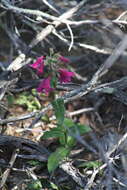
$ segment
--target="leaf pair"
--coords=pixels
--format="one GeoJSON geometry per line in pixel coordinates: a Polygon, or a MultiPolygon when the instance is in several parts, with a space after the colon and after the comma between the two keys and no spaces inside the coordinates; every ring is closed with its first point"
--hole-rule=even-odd
{"type": "Polygon", "coordinates": [[[68,148],[62,147],[58,147],[60,148],[57,148],[55,152],[50,155],[48,161],[48,171],[51,172],[55,170],[63,159],[69,155],[70,151],[70,149],[68,148]]]}

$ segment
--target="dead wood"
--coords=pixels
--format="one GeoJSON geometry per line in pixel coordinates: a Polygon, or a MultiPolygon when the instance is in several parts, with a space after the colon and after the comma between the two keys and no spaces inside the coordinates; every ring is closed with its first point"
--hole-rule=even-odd
{"type": "Polygon", "coordinates": [[[47,155],[49,154],[48,150],[44,147],[42,146],[44,145],[39,145],[39,144],[32,141],[31,140],[19,137],[4,135],[0,135],[0,147],[1,149],[6,147],[6,148],[11,150],[16,149],[25,150],[26,148],[30,148],[32,152],[33,151],[36,152],[38,154],[43,154],[47,155]]]}

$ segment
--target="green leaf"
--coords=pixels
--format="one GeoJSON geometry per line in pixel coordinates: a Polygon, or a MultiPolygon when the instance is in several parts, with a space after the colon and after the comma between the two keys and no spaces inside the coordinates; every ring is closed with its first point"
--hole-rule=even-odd
{"type": "Polygon", "coordinates": [[[51,188],[56,190],[60,190],[59,189],[56,184],[55,184],[51,182],[50,181],[51,188]]]}
{"type": "Polygon", "coordinates": [[[42,189],[42,185],[40,181],[38,180],[34,180],[32,183],[28,184],[27,188],[29,189],[27,190],[41,190],[42,189]]]}
{"type": "Polygon", "coordinates": [[[66,140],[65,133],[63,133],[63,135],[59,137],[59,140],[60,144],[64,146],[65,144],[66,146],[66,140]]]}
{"type": "Polygon", "coordinates": [[[46,113],[45,115],[41,117],[41,120],[46,123],[48,123],[46,124],[50,123],[50,120],[48,115],[46,113]]]}
{"type": "Polygon", "coordinates": [[[85,162],[79,165],[78,167],[83,168],[89,168],[87,169],[94,168],[95,169],[101,166],[102,164],[102,162],[96,161],[88,161],[90,162],[85,162]]]}
{"type": "Polygon", "coordinates": [[[44,132],[44,135],[42,137],[43,139],[52,138],[57,138],[62,136],[63,135],[63,131],[62,128],[58,127],[60,128],[56,127],[58,128],[53,128],[49,131],[44,132]]]}
{"type": "Polygon", "coordinates": [[[61,98],[58,99],[52,102],[53,107],[54,109],[56,118],[58,122],[58,125],[62,125],[64,120],[65,109],[64,104],[64,100],[61,98]]]}
{"type": "Polygon", "coordinates": [[[77,124],[76,126],[76,124],[72,126],[69,128],[69,134],[73,136],[76,136],[74,135],[78,134],[82,135],[91,131],[91,128],[89,126],[85,125],[77,124]]]}
{"type": "Polygon", "coordinates": [[[24,95],[23,94],[19,95],[19,96],[16,100],[16,104],[22,105],[26,104],[27,100],[27,97],[24,95]]]}
{"type": "Polygon", "coordinates": [[[53,172],[58,166],[61,161],[69,154],[70,150],[70,149],[63,147],[61,147],[59,148],[49,156],[48,161],[48,170],[49,172],[53,172]]]}
{"type": "Polygon", "coordinates": [[[78,133],[77,132],[81,135],[91,131],[91,128],[89,126],[85,125],[78,124],[74,123],[72,119],[65,118],[64,121],[63,125],[67,128],[69,128],[70,132],[74,134],[78,133]]]}
{"type": "Polygon", "coordinates": [[[65,118],[64,120],[64,124],[63,122],[64,126],[69,127],[71,127],[75,125],[75,124],[72,119],[65,118]]]}
{"type": "Polygon", "coordinates": [[[14,103],[15,99],[13,95],[8,95],[7,98],[8,104],[11,105],[14,103]]]}
{"type": "Polygon", "coordinates": [[[28,111],[35,111],[41,108],[41,105],[37,98],[32,95],[31,94],[27,92],[28,93],[23,92],[25,93],[22,93],[16,98],[15,103],[19,105],[22,105],[27,107],[28,111]]]}
{"type": "Polygon", "coordinates": [[[33,106],[34,105],[38,108],[36,109],[41,109],[41,105],[37,98],[34,98],[33,102],[33,106]]]}
{"type": "Polygon", "coordinates": [[[75,138],[71,136],[67,136],[67,144],[69,147],[73,147],[76,143],[76,139],[75,138]]]}
{"type": "Polygon", "coordinates": [[[79,130],[79,132],[81,135],[89,132],[93,130],[88,126],[86,125],[77,124],[77,130],[79,130]]]}
{"type": "Polygon", "coordinates": [[[26,163],[30,164],[32,166],[36,166],[41,164],[42,163],[36,160],[31,160],[26,163]]]}

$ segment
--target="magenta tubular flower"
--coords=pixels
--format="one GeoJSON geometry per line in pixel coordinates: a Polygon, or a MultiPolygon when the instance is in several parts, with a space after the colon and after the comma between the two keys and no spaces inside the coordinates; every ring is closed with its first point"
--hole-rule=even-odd
{"type": "Polygon", "coordinates": [[[69,63],[71,61],[69,59],[64,57],[65,56],[61,56],[60,55],[59,60],[65,63],[69,63]]]}
{"type": "Polygon", "coordinates": [[[75,74],[74,72],[69,72],[68,70],[64,69],[59,69],[59,71],[57,71],[61,74],[60,75],[59,79],[61,83],[66,83],[70,82],[72,77],[76,75],[75,74]]]}
{"type": "Polygon", "coordinates": [[[41,83],[39,85],[37,89],[38,92],[44,92],[47,96],[49,93],[50,92],[55,89],[51,88],[50,82],[51,78],[49,77],[44,79],[43,79],[41,83]]]}
{"type": "Polygon", "coordinates": [[[29,65],[31,67],[37,70],[38,72],[38,74],[42,74],[44,69],[44,56],[42,56],[38,58],[34,63],[29,65]]]}

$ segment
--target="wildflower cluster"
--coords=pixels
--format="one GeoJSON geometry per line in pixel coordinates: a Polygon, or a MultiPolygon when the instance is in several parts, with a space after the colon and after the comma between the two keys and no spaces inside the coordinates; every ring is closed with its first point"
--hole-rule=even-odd
{"type": "MultiPolygon", "coordinates": [[[[70,82],[72,77],[75,75],[74,72],[71,72],[66,69],[62,68],[56,69],[56,67],[52,67],[52,59],[50,59],[49,63],[48,63],[50,67],[48,68],[50,68],[48,72],[45,72],[45,68],[47,64],[44,56],[42,56],[38,58],[37,59],[34,63],[29,65],[31,67],[36,70],[38,75],[39,75],[43,74],[44,78],[41,82],[37,88],[37,90],[40,94],[42,92],[46,94],[47,95],[52,91],[55,89],[58,80],[61,83],[66,83],[70,82]]],[[[69,63],[69,59],[66,58],[62,56],[59,56],[55,61],[53,60],[54,62],[59,61],[57,62],[69,63]]]]}

